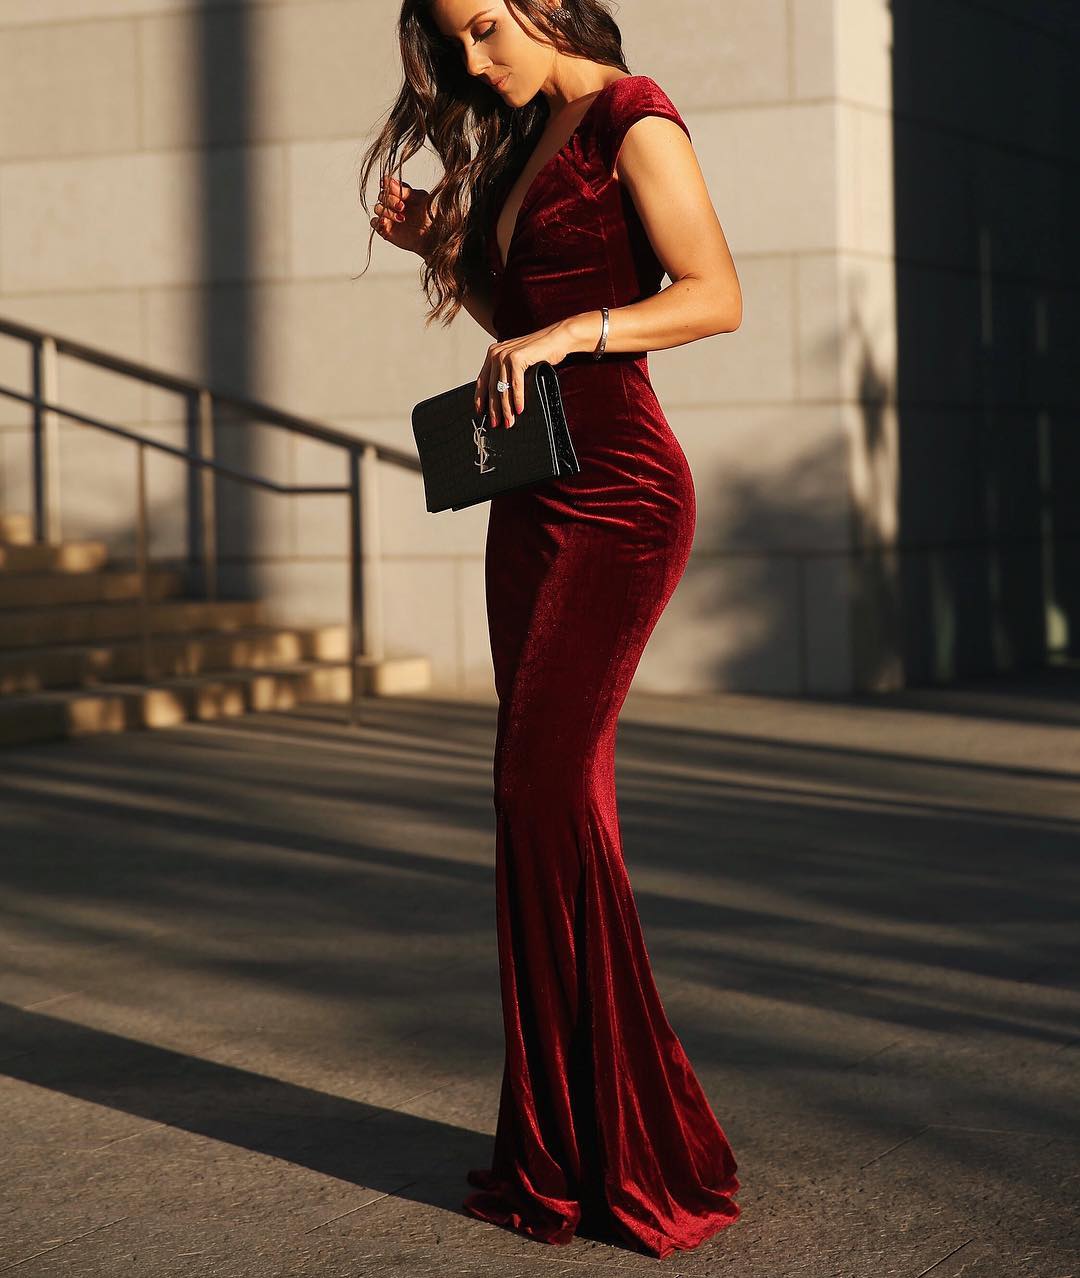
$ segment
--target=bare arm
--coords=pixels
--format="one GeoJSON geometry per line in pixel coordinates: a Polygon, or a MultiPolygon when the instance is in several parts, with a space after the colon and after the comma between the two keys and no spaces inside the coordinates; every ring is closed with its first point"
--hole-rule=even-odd
{"type": "MultiPolygon", "coordinates": [[[[615,176],[630,193],[650,241],[672,283],[654,295],[610,311],[607,350],[632,352],[669,348],[740,327],[742,316],[742,295],[732,257],[689,138],[673,120],[648,115],[636,121],[627,131],[616,162],[615,176]]],[[[565,322],[572,351],[593,351],[600,336],[602,315],[598,309],[569,316],[565,322]]]]}
{"type": "Polygon", "coordinates": [[[475,291],[467,286],[463,298],[463,306],[483,329],[494,337],[498,336],[493,320],[494,304],[493,292],[490,288],[480,291],[475,291]]]}
{"type": "Polygon", "coordinates": [[[493,289],[488,285],[479,289],[466,285],[463,295],[462,302],[463,307],[489,335],[497,338],[498,335],[493,322],[494,304],[493,289]]]}
{"type": "MultiPolygon", "coordinates": [[[[385,178],[380,188],[380,202],[376,203],[371,223],[387,241],[415,253],[426,261],[426,251],[431,229],[429,210],[430,204],[430,193],[423,189],[415,188],[395,177],[385,178]]],[[[489,335],[497,337],[493,321],[494,301],[491,286],[475,291],[466,289],[463,298],[463,306],[489,335]]]]}

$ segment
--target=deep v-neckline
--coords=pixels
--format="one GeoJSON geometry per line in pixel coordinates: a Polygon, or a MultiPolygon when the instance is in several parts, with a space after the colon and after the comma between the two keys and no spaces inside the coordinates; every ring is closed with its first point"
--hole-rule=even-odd
{"type": "Polygon", "coordinates": [[[542,164],[530,181],[523,195],[512,226],[504,259],[498,240],[498,225],[506,206],[506,200],[497,208],[491,231],[495,257],[500,273],[505,273],[510,258],[521,219],[530,196],[544,172],[565,152],[585,123],[596,104],[607,90],[623,80],[634,77],[628,74],[608,82],[599,90],[584,111],[562,145],[542,164]]]}

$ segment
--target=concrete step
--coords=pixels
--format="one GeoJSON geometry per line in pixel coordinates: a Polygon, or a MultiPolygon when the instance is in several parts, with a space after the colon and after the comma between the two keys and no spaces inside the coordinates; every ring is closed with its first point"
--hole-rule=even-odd
{"type": "MultiPolygon", "coordinates": [[[[49,607],[71,604],[127,602],[139,599],[140,584],[138,571],[107,569],[102,571],[79,573],[63,573],[57,572],[0,574],[0,609],[49,607]]],[[[175,598],[185,589],[185,574],[180,570],[152,566],[147,573],[148,596],[153,600],[175,598]]]]}
{"type": "Polygon", "coordinates": [[[105,542],[98,540],[64,541],[58,545],[46,544],[7,544],[0,541],[0,573],[95,572],[105,567],[108,557],[108,550],[105,542]]]}
{"type": "Polygon", "coordinates": [[[0,542],[23,545],[31,544],[33,540],[33,528],[30,516],[25,513],[0,514],[0,542]]]}
{"type": "MultiPolygon", "coordinates": [[[[161,728],[192,720],[209,720],[259,711],[290,709],[304,702],[348,703],[349,695],[348,663],[304,661],[266,669],[164,679],[147,684],[109,684],[93,690],[79,689],[52,690],[0,700],[0,747],[109,732],[161,728]]],[[[425,657],[403,657],[379,660],[363,659],[357,664],[361,690],[366,695],[425,691],[430,685],[430,664],[425,657]]]]}
{"type": "MultiPolygon", "coordinates": [[[[10,608],[0,611],[0,650],[56,643],[81,644],[100,640],[133,638],[140,634],[140,606],[136,603],[96,603],[37,608],[10,608]]],[[[262,624],[262,600],[216,600],[180,599],[148,604],[151,634],[172,634],[211,630],[233,630],[262,624]]]]}
{"type": "MultiPolygon", "coordinates": [[[[348,632],[343,624],[314,627],[257,627],[151,636],[151,645],[155,673],[167,677],[240,669],[258,669],[302,660],[347,661],[348,632]]],[[[26,694],[49,688],[94,687],[110,681],[142,680],[142,640],[127,637],[103,643],[45,644],[22,648],[0,649],[0,695],[26,694]]]]}

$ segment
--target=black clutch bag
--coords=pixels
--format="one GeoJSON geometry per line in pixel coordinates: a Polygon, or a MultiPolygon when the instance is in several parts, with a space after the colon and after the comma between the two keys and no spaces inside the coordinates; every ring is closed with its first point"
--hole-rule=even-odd
{"type": "Polygon", "coordinates": [[[479,503],[509,489],[535,484],[568,473],[579,473],[580,467],[567,427],[556,369],[544,360],[528,367],[524,375],[524,411],[515,416],[514,426],[489,429],[487,409],[478,414],[474,409],[475,380],[417,403],[412,412],[412,426],[421,465],[428,511],[456,510],[479,503]]]}

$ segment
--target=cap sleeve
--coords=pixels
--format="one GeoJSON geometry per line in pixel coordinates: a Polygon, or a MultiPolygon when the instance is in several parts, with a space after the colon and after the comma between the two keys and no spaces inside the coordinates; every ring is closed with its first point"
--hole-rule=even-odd
{"type": "Polygon", "coordinates": [[[647,115],[657,115],[671,120],[680,126],[692,141],[689,128],[668,96],[650,76],[635,75],[619,80],[611,86],[601,127],[598,131],[597,148],[606,176],[613,176],[618,156],[627,131],[633,123],[647,115]]]}

